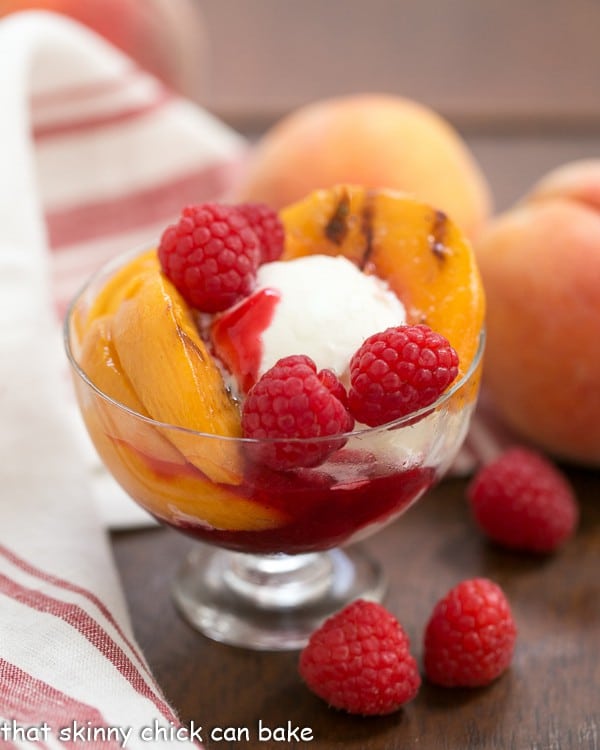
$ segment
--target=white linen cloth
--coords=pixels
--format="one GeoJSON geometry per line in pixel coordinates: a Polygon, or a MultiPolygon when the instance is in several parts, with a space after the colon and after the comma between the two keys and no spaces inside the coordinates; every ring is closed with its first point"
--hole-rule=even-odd
{"type": "MultiPolygon", "coordinates": [[[[0,23],[0,705],[0,747],[29,747],[32,740],[41,739],[43,747],[121,747],[128,731],[126,747],[165,747],[173,744],[139,734],[145,726],[179,727],[177,718],[166,703],[136,646],[104,529],[149,523],[149,519],[109,478],[85,440],[68,381],[59,321],[70,298],[92,271],[118,252],[155,242],[161,229],[178,214],[182,204],[224,197],[245,154],[246,141],[202,109],[174,95],[90,31],[57,15],[29,12],[12,16],[0,23]],[[61,730],[99,730],[97,741],[80,734],[61,740],[61,730]]],[[[476,424],[476,440],[470,439],[455,469],[470,471],[482,446],[489,458],[498,444],[476,424]]]]}
{"type": "MultiPolygon", "coordinates": [[[[2,262],[16,264],[22,285],[3,279],[10,296],[3,296],[2,309],[11,325],[19,319],[18,304],[23,304],[34,325],[40,317],[30,301],[51,293],[55,311],[61,316],[73,295],[91,273],[106,260],[122,251],[156,242],[162,228],[177,215],[183,204],[221,196],[228,186],[245,147],[243,139],[201,109],[176,96],[91,32],[61,17],[48,14],[23,13],[2,22],[0,103],[2,115],[0,150],[0,242],[6,247],[2,262]]],[[[64,418],[71,419],[79,434],[90,479],[89,490],[98,502],[105,522],[113,528],[149,523],[149,517],[132,502],[103,469],[82,427],[75,408],[66,406],[64,418]]]]}
{"type": "Polygon", "coordinates": [[[102,522],[93,499],[94,490],[103,497],[103,521],[115,525],[149,521],[100,469],[91,451],[81,449],[82,433],[70,391],[58,320],[70,297],[95,267],[122,250],[156,241],[158,230],[176,216],[183,203],[219,197],[230,183],[231,173],[246,148],[243,139],[202,110],[170,93],[93,33],[59,16],[24,12],[0,22],[0,566],[0,747],[31,747],[32,740],[43,740],[42,747],[119,748],[128,734],[126,747],[170,747],[174,744],[152,736],[152,726],[179,728],[178,719],[165,701],[135,643],[102,522]]]}

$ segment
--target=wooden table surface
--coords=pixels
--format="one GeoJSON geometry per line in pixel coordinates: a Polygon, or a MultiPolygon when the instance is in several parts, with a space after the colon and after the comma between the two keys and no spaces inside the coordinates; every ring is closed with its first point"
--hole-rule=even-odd
{"type": "Polygon", "coordinates": [[[182,557],[194,542],[166,528],[114,534],[114,547],[131,609],[135,632],[161,687],[184,721],[202,725],[206,748],[253,748],[314,747],[329,749],[392,750],[419,748],[430,750],[598,750],[600,739],[600,476],[596,471],[568,470],[581,502],[582,516],[578,533],[559,554],[541,558],[499,550],[485,542],[473,527],[465,503],[465,480],[446,480],[397,521],[364,543],[384,563],[391,584],[386,604],[404,622],[418,659],[422,658],[421,635],[433,603],[461,578],[486,575],[501,584],[511,602],[519,631],[514,661],[509,671],[489,687],[478,689],[443,689],[424,683],[416,699],[391,717],[363,719],[332,710],[306,690],[297,673],[297,653],[252,652],[211,642],[190,628],[173,609],[168,586],[182,557]],[[270,727],[309,727],[314,738],[310,743],[259,741],[258,722],[270,727]],[[248,728],[251,740],[224,742],[206,741],[213,727],[248,728]]]}

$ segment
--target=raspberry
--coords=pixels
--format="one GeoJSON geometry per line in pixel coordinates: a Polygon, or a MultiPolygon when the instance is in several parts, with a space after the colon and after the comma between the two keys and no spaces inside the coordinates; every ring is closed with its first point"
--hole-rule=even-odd
{"type": "Polygon", "coordinates": [[[260,255],[258,238],[242,214],[233,207],[212,203],[185,207],[177,224],[168,226],[161,237],[158,251],[159,259],[163,270],[189,304],[205,312],[217,312],[227,308],[251,292],[254,285],[260,255]]]}
{"type": "Polygon", "coordinates": [[[319,380],[330,392],[334,396],[342,403],[345,408],[348,408],[348,397],[344,386],[332,370],[325,368],[318,373],[319,380]]]}
{"type": "Polygon", "coordinates": [[[467,491],[472,513],[480,529],[491,539],[507,547],[541,553],[553,551],[573,534],[578,520],[578,507],[574,492],[565,476],[547,459],[536,451],[521,447],[514,447],[506,451],[497,459],[481,469],[471,482],[467,491]]]}
{"type": "Polygon", "coordinates": [[[393,327],[368,337],[353,356],[350,363],[350,375],[349,408],[355,419],[370,426],[377,426],[407,415],[433,403],[455,378],[458,372],[458,356],[445,338],[425,325],[393,327]]]}
{"type": "Polygon", "coordinates": [[[319,465],[333,452],[345,444],[345,438],[329,440],[294,441],[293,438],[316,438],[339,435],[352,429],[354,421],[341,401],[336,397],[334,386],[327,377],[328,384],[324,384],[313,360],[305,355],[292,355],[281,359],[257,381],[249,391],[244,403],[242,413],[242,425],[244,437],[253,438],[291,438],[291,441],[283,440],[250,445],[250,449],[254,458],[278,470],[319,465]]]}
{"type": "Polygon", "coordinates": [[[516,636],[516,628],[509,605],[501,588],[487,578],[474,578],[460,583],[452,589],[436,605],[426,627],[424,641],[424,666],[426,675],[431,682],[444,686],[473,687],[487,685],[508,668],[512,658],[516,636]]]}
{"type": "Polygon", "coordinates": [[[332,616],[313,634],[300,656],[299,668],[301,676],[310,689],[330,705],[353,714],[368,715],[384,715],[394,712],[416,695],[421,683],[416,662],[409,650],[409,639],[397,619],[380,604],[359,599],[332,616]]]}
{"type": "Polygon", "coordinates": [[[278,260],[282,255],[284,247],[284,227],[277,213],[268,205],[260,203],[246,203],[237,205],[238,210],[242,213],[257,236],[260,244],[260,262],[264,263],[278,260]]]}

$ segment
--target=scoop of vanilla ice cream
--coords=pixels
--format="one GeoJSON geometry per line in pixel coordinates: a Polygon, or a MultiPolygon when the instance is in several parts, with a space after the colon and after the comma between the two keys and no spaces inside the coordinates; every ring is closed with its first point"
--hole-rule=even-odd
{"type": "Polygon", "coordinates": [[[269,325],[262,334],[262,356],[259,369],[259,377],[282,357],[294,354],[305,354],[313,359],[318,369],[329,368],[339,376],[343,376],[354,353],[368,336],[392,326],[403,325],[406,321],[405,308],[386,282],[376,276],[364,274],[354,263],[342,256],[313,255],[283,262],[278,261],[261,265],[258,271],[257,288],[269,287],[279,291],[280,297],[269,325]]]}

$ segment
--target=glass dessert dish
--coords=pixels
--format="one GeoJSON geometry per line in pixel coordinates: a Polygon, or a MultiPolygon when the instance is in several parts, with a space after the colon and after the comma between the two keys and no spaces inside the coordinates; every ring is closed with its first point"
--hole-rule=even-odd
{"type": "MultiPolygon", "coordinates": [[[[85,348],[91,346],[82,329],[101,290],[134,256],[130,254],[109,264],[94,276],[70,305],[65,324],[65,344],[74,378],[76,396],[90,436],[104,464],[131,497],[159,521],[199,541],[183,564],[173,585],[174,602],[190,623],[214,640],[252,648],[280,650],[301,647],[321,620],[359,596],[381,601],[387,587],[381,566],[354,543],[396,519],[442,477],[454,460],[466,434],[477,395],[484,338],[481,330],[474,356],[467,369],[431,406],[379,427],[362,427],[344,435],[306,439],[257,439],[218,436],[158,421],[116,399],[114,385],[96,376],[85,348]],[[336,444],[319,466],[280,470],[271,469],[259,459],[264,452],[297,443],[304,449],[332,440],[336,444]]],[[[97,355],[111,359],[110,342],[95,341],[97,355]]],[[[116,379],[118,373],[110,369],[105,377],[116,379]]]]}

